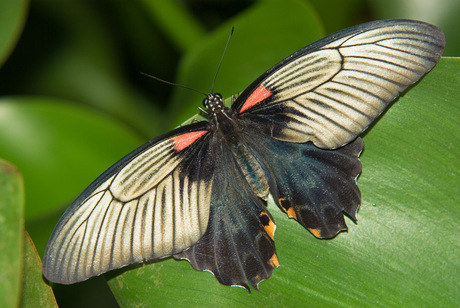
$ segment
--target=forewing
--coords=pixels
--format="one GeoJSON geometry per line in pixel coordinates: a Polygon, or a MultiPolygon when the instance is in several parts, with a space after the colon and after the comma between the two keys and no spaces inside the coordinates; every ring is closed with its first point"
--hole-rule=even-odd
{"type": "Polygon", "coordinates": [[[245,287],[249,291],[249,284],[257,289],[259,282],[270,277],[273,269],[279,265],[274,243],[275,224],[264,203],[251,189],[235,162],[230,149],[226,148],[225,144],[221,144],[214,155],[218,160],[214,182],[212,189],[211,210],[208,228],[203,237],[192,247],[175,256],[176,258],[187,259],[195,269],[209,271],[213,273],[218,281],[225,285],[233,285],[245,287]]]}
{"type": "Polygon", "coordinates": [[[136,263],[151,259],[166,257],[182,251],[197,242],[206,230],[208,222],[214,165],[209,155],[209,135],[205,121],[180,128],[153,140],[137,149],[110,168],[90,185],[72,204],[64,214],[55,228],[46,249],[43,262],[43,274],[50,281],[66,284],[77,282],[129,264],[136,263]]]}
{"type": "Polygon", "coordinates": [[[361,25],[336,33],[302,49],[283,60],[260,77],[239,96],[232,107],[241,116],[261,124],[260,128],[267,134],[279,140],[291,142],[306,142],[311,141],[320,148],[333,149],[340,147],[353,140],[363,132],[401,92],[417,81],[437,63],[444,49],[445,41],[443,32],[435,26],[418,21],[402,20],[388,20],[373,22],[361,25]]]}

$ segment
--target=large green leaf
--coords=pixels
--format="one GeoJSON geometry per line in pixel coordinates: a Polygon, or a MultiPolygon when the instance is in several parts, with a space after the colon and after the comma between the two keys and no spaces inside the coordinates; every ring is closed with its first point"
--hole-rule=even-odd
{"type": "Polygon", "coordinates": [[[17,307],[19,302],[21,291],[20,287],[22,272],[22,255],[23,251],[22,247],[23,243],[22,231],[24,226],[24,221],[23,217],[24,209],[24,190],[22,177],[16,167],[9,163],[0,159],[0,307],[17,307]]]}
{"type": "Polygon", "coordinates": [[[349,231],[331,240],[317,240],[297,223],[289,219],[271,203],[269,207],[277,223],[276,244],[281,265],[267,281],[261,283],[260,290],[249,295],[244,289],[220,286],[210,273],[194,271],[186,261],[165,260],[146,265],[107,275],[111,289],[122,306],[178,305],[199,306],[244,305],[253,306],[358,306],[454,306],[460,300],[457,278],[460,266],[457,255],[460,247],[457,237],[459,213],[458,208],[459,199],[457,191],[459,163],[459,120],[460,112],[457,101],[460,96],[460,59],[443,59],[431,73],[395,103],[376,125],[365,135],[366,149],[362,155],[363,172],[358,182],[363,194],[363,200],[356,225],[349,220],[349,231]]]}

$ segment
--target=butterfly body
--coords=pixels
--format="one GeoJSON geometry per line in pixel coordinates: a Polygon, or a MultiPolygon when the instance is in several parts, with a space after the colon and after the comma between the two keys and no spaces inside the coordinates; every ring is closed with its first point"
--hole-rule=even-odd
{"type": "Polygon", "coordinates": [[[183,126],[150,141],[127,155],[96,179],[68,208],[54,230],[47,247],[43,263],[43,275],[51,281],[67,284],[83,280],[132,263],[172,256],[188,260],[195,269],[211,271],[221,284],[257,288],[261,281],[268,278],[279,263],[274,243],[275,224],[265,204],[270,193],[280,208],[319,238],[330,238],[347,229],[344,214],[354,221],[362,197],[356,182],[361,170],[359,157],[364,145],[360,135],[402,91],[417,81],[435,65],[441,56],[446,41],[440,28],[418,21],[402,20],[388,20],[368,23],[338,32],[292,54],[264,73],[236,98],[229,109],[220,94],[212,93],[203,100],[209,120],[183,126]]]}
{"type": "Polygon", "coordinates": [[[248,147],[248,143],[243,140],[248,139],[244,134],[247,130],[243,125],[238,113],[234,112],[230,108],[226,107],[222,95],[218,93],[211,93],[204,99],[203,104],[208,111],[209,121],[209,126],[208,130],[212,132],[216,144],[224,142],[229,145],[228,151],[232,153],[238,168],[244,176],[247,182],[257,196],[266,201],[268,199],[269,189],[268,180],[260,163],[253,153],[248,147]]]}

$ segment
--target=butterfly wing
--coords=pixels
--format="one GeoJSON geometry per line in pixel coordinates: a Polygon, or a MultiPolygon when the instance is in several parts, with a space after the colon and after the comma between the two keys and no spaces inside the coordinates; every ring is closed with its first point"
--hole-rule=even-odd
{"type": "Polygon", "coordinates": [[[212,205],[208,229],[201,239],[192,247],[175,256],[180,259],[187,259],[196,270],[208,270],[213,273],[218,281],[225,285],[233,285],[245,287],[250,292],[249,285],[257,289],[259,282],[270,277],[273,269],[279,265],[274,243],[275,224],[263,201],[254,193],[241,172],[230,149],[226,143],[218,138],[212,143],[221,145],[213,147],[215,151],[213,155],[216,159],[216,172],[212,189],[212,205]]]}
{"type": "Polygon", "coordinates": [[[312,141],[318,148],[333,149],[343,146],[353,140],[363,132],[402,91],[417,81],[435,65],[441,56],[445,43],[444,35],[440,29],[432,25],[417,21],[403,20],[387,20],[367,23],[336,33],[302,49],[283,60],[261,76],[238,97],[232,107],[240,116],[260,124],[260,129],[275,139],[291,142],[305,142],[312,141]]]}
{"type": "Polygon", "coordinates": [[[237,98],[231,107],[246,135],[244,139],[265,167],[270,183],[270,190],[276,202],[291,217],[296,219],[316,236],[322,238],[329,238],[346,229],[343,212],[354,219],[361,199],[356,179],[362,169],[358,158],[363,146],[362,140],[357,138],[401,92],[418,80],[432,68],[441,56],[445,44],[443,32],[436,27],[422,22],[405,20],[387,20],[368,23],[336,33],[302,49],[283,60],[260,77],[237,98]]]}
{"type": "Polygon", "coordinates": [[[179,128],[151,141],[132,152],[109,169],[91,184],[72,204],[63,215],[54,230],[46,249],[43,262],[43,274],[50,281],[66,284],[77,282],[126,265],[152,259],[166,257],[180,252],[197,242],[207,230],[214,169],[213,161],[209,154],[209,134],[206,121],[179,128]]]}

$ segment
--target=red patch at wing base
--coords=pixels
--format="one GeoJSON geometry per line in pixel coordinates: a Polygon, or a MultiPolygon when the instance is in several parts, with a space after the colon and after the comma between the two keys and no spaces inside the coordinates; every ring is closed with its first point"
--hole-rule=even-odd
{"type": "Polygon", "coordinates": [[[245,111],[251,108],[272,95],[272,92],[266,88],[262,86],[259,86],[256,90],[252,92],[250,96],[248,97],[243,105],[240,110],[240,113],[245,111]]]}
{"type": "Polygon", "coordinates": [[[208,132],[209,131],[194,131],[196,132],[191,132],[180,135],[173,138],[172,139],[174,143],[174,148],[176,152],[180,152],[192,144],[199,138],[208,132]]]}

